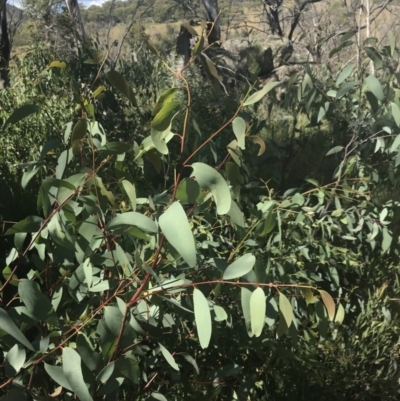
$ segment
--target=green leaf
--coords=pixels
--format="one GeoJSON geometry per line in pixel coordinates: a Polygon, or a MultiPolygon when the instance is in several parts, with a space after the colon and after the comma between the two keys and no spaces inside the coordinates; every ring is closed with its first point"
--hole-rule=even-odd
{"type": "Polygon", "coordinates": [[[205,41],[203,33],[202,35],[200,35],[199,39],[195,45],[193,51],[193,57],[195,57],[199,55],[202,51],[204,47],[204,43],[205,41]]]}
{"type": "Polygon", "coordinates": [[[273,208],[270,208],[267,212],[264,221],[264,226],[262,231],[259,236],[263,236],[267,235],[272,232],[276,225],[277,220],[276,218],[276,214],[273,208]]]}
{"type": "Polygon", "coordinates": [[[225,309],[218,305],[214,305],[215,320],[218,321],[224,321],[228,319],[228,316],[225,310],[225,309]]]}
{"type": "Polygon", "coordinates": [[[241,149],[245,149],[245,142],[246,124],[243,118],[239,117],[237,117],[233,120],[232,125],[233,131],[236,137],[238,145],[241,149]]]}
{"type": "Polygon", "coordinates": [[[335,147],[329,150],[326,154],[326,156],[327,156],[338,153],[339,152],[343,150],[345,148],[342,146],[335,146],[335,147]]]}
{"type": "Polygon", "coordinates": [[[248,288],[242,287],[241,290],[241,304],[244,318],[247,331],[249,336],[252,337],[253,335],[251,328],[251,324],[250,305],[250,301],[252,294],[252,293],[248,288]]]}
{"type": "Polygon", "coordinates": [[[231,207],[231,196],[229,188],[226,182],[220,173],[213,168],[203,163],[193,163],[192,165],[193,171],[192,176],[194,176],[199,184],[201,188],[206,188],[210,190],[214,198],[217,208],[217,213],[221,215],[228,213],[231,207]]]}
{"type": "Polygon", "coordinates": [[[339,85],[349,77],[353,71],[355,64],[348,64],[340,73],[336,81],[336,86],[339,87],[339,85]]]}
{"type": "Polygon", "coordinates": [[[203,55],[203,57],[205,60],[205,64],[203,64],[208,73],[219,81],[222,81],[222,77],[219,74],[217,69],[214,64],[208,57],[203,55]]]}
{"type": "Polygon", "coordinates": [[[383,227],[382,232],[383,237],[382,244],[382,251],[385,252],[390,248],[393,238],[391,234],[389,232],[387,228],[388,227],[383,227]]]}
{"type": "Polygon", "coordinates": [[[194,310],[196,326],[200,344],[200,346],[204,349],[208,347],[211,338],[212,330],[212,325],[211,316],[207,299],[205,297],[201,291],[195,288],[193,292],[193,296],[194,310]]]}
{"type": "Polygon", "coordinates": [[[260,286],[252,293],[250,300],[250,312],[251,328],[251,332],[258,338],[261,334],[265,323],[266,309],[266,303],[264,291],[260,286]]]}
{"type": "Polygon", "coordinates": [[[119,214],[115,217],[108,223],[107,228],[109,230],[117,230],[121,229],[125,230],[132,226],[137,227],[145,232],[150,234],[154,234],[158,232],[158,227],[156,222],[150,218],[140,213],[136,212],[126,212],[119,214]]]}
{"type": "Polygon", "coordinates": [[[224,272],[223,277],[224,280],[229,280],[244,276],[250,271],[251,271],[255,264],[256,260],[255,256],[249,253],[242,256],[230,265],[228,267],[224,272]]]}
{"type": "Polygon", "coordinates": [[[162,93],[162,94],[159,98],[153,110],[152,115],[153,117],[157,115],[164,107],[164,106],[172,101],[175,96],[175,95],[179,90],[179,88],[171,88],[162,93]]]}
{"type": "Polygon", "coordinates": [[[321,297],[327,311],[328,315],[330,321],[333,321],[335,314],[335,304],[333,299],[329,293],[323,290],[319,290],[321,297]]]}
{"type": "Polygon", "coordinates": [[[8,352],[5,359],[5,370],[6,376],[10,378],[14,377],[18,374],[25,362],[26,356],[26,352],[24,348],[17,344],[15,344],[8,352]]]}
{"type": "Polygon", "coordinates": [[[50,377],[58,384],[64,388],[70,391],[73,391],[65,375],[61,366],[56,366],[50,365],[45,363],[44,366],[45,370],[50,377]]]}
{"type": "Polygon", "coordinates": [[[378,100],[383,101],[385,100],[385,98],[381,84],[375,76],[371,74],[367,77],[365,81],[368,87],[373,94],[378,100]]]}
{"type": "Polygon", "coordinates": [[[80,401],[93,401],[87,386],[83,377],[81,365],[81,358],[77,352],[71,348],[65,346],[62,353],[63,360],[63,364],[62,368],[66,379],[70,386],[72,391],[76,394],[80,401]]]}
{"type": "Polygon", "coordinates": [[[337,309],[334,321],[337,323],[342,324],[344,320],[345,315],[345,311],[344,308],[341,303],[339,303],[337,309]]]}
{"type": "Polygon", "coordinates": [[[160,348],[161,352],[168,363],[172,368],[178,371],[180,370],[180,369],[174,358],[170,352],[160,343],[158,343],[160,348]]]}
{"type": "Polygon", "coordinates": [[[243,212],[242,212],[237,204],[237,203],[232,200],[231,203],[231,207],[228,213],[227,213],[233,223],[240,227],[244,227],[247,225],[246,224],[243,212]]]}
{"type": "Polygon", "coordinates": [[[275,82],[271,82],[267,84],[259,91],[254,93],[250,96],[247,99],[243,104],[245,106],[251,105],[259,101],[269,92],[278,85],[281,83],[276,81],[275,82]]]}
{"type": "Polygon", "coordinates": [[[176,199],[181,200],[179,201],[186,202],[192,204],[200,204],[204,201],[204,197],[201,195],[199,184],[195,181],[189,178],[184,178],[179,184],[176,194],[176,199]]]}
{"type": "Polygon", "coordinates": [[[4,128],[11,124],[13,125],[35,113],[37,113],[40,109],[40,107],[36,105],[31,104],[27,104],[22,106],[15,110],[14,111],[6,121],[4,128]]]}
{"type": "Polygon", "coordinates": [[[134,106],[137,106],[136,98],[132,89],[126,80],[121,74],[116,71],[109,71],[106,75],[107,79],[114,88],[115,88],[128,98],[134,106]]]}
{"type": "Polygon", "coordinates": [[[71,139],[73,143],[80,140],[84,138],[86,134],[88,126],[88,122],[86,118],[80,118],[75,125],[72,131],[72,135],[71,139]]]}
{"type": "Polygon", "coordinates": [[[395,139],[392,144],[390,150],[390,152],[394,152],[397,151],[400,145],[400,133],[395,139]]]}
{"type": "Polygon", "coordinates": [[[168,401],[166,397],[160,393],[158,392],[153,392],[147,400],[152,401],[150,400],[163,401],[168,401]]]}
{"type": "Polygon", "coordinates": [[[196,267],[196,247],[194,238],[185,212],[180,203],[176,201],[160,216],[159,221],[160,227],[169,243],[174,247],[184,260],[190,267],[196,267]]]}
{"type": "Polygon", "coordinates": [[[169,128],[172,120],[176,113],[176,108],[180,106],[182,102],[176,101],[172,101],[165,104],[162,108],[156,115],[152,121],[151,125],[154,130],[161,132],[163,132],[169,128]]]}
{"type": "Polygon", "coordinates": [[[116,155],[126,153],[133,151],[133,149],[132,145],[124,142],[108,142],[108,143],[100,148],[99,151],[106,155],[116,155]]]}
{"type": "Polygon", "coordinates": [[[136,209],[136,190],[134,185],[130,182],[126,180],[123,180],[122,183],[123,188],[126,194],[129,199],[131,206],[132,210],[135,211],[136,209]]]}
{"type": "Polygon", "coordinates": [[[289,328],[293,320],[293,310],[290,302],[286,296],[281,292],[279,294],[279,309],[286,324],[287,328],[289,328]]]}
{"type": "Polygon", "coordinates": [[[391,105],[391,109],[392,115],[395,121],[397,126],[400,127],[400,110],[397,104],[393,102],[391,102],[390,105],[391,105]]]}
{"type": "MultiPolygon", "coordinates": [[[[2,273],[5,280],[8,280],[12,272],[12,269],[8,266],[7,266],[3,269],[2,273]]],[[[14,274],[9,282],[10,285],[17,286],[19,282],[18,277],[16,274],[14,274]]]]}
{"type": "Polygon", "coordinates": [[[0,324],[1,330],[5,331],[20,343],[30,350],[35,351],[33,347],[27,339],[15,324],[6,311],[0,308],[0,324]]]}
{"type": "Polygon", "coordinates": [[[101,383],[104,384],[108,381],[114,371],[115,365],[115,364],[116,363],[112,362],[108,364],[99,372],[99,373],[96,378],[96,381],[101,383]]]}
{"type": "Polygon", "coordinates": [[[37,283],[27,279],[21,279],[18,286],[18,293],[22,301],[29,311],[34,317],[40,321],[56,324],[58,320],[52,305],[49,299],[45,295],[41,293],[39,285],[37,283]]]}

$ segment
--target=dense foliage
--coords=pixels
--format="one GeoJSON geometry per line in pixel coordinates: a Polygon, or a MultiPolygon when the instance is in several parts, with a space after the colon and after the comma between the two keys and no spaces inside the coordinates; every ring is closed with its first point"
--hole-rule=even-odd
{"type": "MultiPolygon", "coordinates": [[[[349,62],[336,72],[322,66],[307,66],[284,82],[247,83],[227,88],[205,48],[205,38],[199,36],[188,65],[176,71],[174,59],[165,57],[144,37],[136,42],[135,62],[120,61],[115,69],[95,43],[82,49],[72,62],[59,61],[47,48],[37,47],[17,62],[10,88],[1,91],[1,213],[4,223],[0,326],[2,400],[14,399],[149,400],[286,400],[290,399],[349,400],[398,400],[399,327],[397,297],[400,287],[398,272],[398,236],[399,202],[397,198],[400,157],[400,75],[396,71],[399,51],[391,34],[385,47],[370,38],[358,52],[358,62],[349,62]]],[[[352,43],[354,32],[342,35],[334,54],[352,43]]]]}

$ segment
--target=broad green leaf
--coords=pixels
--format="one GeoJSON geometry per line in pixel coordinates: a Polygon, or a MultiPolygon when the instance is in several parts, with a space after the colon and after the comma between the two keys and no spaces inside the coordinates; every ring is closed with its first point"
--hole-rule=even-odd
{"type": "Polygon", "coordinates": [[[267,84],[259,91],[254,93],[250,96],[247,99],[243,104],[245,106],[251,105],[259,101],[269,92],[279,84],[281,82],[274,81],[276,82],[271,82],[267,84]]]}
{"type": "Polygon", "coordinates": [[[272,232],[276,225],[277,220],[276,218],[276,214],[273,208],[270,208],[267,212],[267,213],[263,222],[263,228],[259,236],[263,236],[267,235],[272,232]]]}
{"type": "Polygon", "coordinates": [[[172,101],[165,104],[162,108],[156,115],[152,121],[151,125],[154,130],[161,132],[163,132],[169,128],[173,118],[176,114],[176,110],[182,103],[178,101],[172,101]]]}
{"type": "MultiPolygon", "coordinates": [[[[171,124],[167,129],[163,131],[159,131],[152,127],[151,130],[151,143],[156,149],[159,152],[163,155],[168,155],[169,151],[167,144],[171,139],[175,135],[171,131],[171,124]]],[[[160,172],[160,168],[157,168],[155,163],[151,160],[152,155],[151,148],[147,150],[147,155],[155,166],[157,171],[160,172]]],[[[158,156],[159,160],[160,166],[161,168],[161,160],[158,156]]],[[[173,119],[176,116],[172,116],[173,119]]]]}
{"type": "Polygon", "coordinates": [[[330,321],[333,321],[335,314],[335,304],[333,299],[329,293],[323,290],[319,290],[321,297],[327,311],[328,315],[330,321]]]}
{"type": "Polygon", "coordinates": [[[45,363],[44,366],[45,370],[50,377],[58,384],[64,388],[70,391],[73,391],[65,375],[62,367],[60,366],[56,366],[50,365],[45,363]]]}
{"type": "Polygon", "coordinates": [[[205,297],[201,291],[195,288],[193,292],[193,296],[194,310],[196,326],[200,344],[200,346],[204,349],[208,347],[211,338],[212,330],[212,325],[211,316],[207,299],[205,297]]]}
{"type": "Polygon", "coordinates": [[[334,321],[337,323],[342,324],[344,320],[345,315],[345,311],[344,308],[341,303],[339,303],[337,309],[334,321]]]}
{"type": "Polygon", "coordinates": [[[172,101],[179,89],[174,87],[169,89],[162,93],[157,102],[153,110],[152,115],[153,117],[157,115],[164,107],[164,106],[172,101]]]}
{"type": "Polygon", "coordinates": [[[178,371],[180,370],[180,369],[174,358],[170,352],[160,343],[158,343],[160,348],[161,352],[168,363],[172,368],[178,371]]]}
{"type": "Polygon", "coordinates": [[[390,151],[390,152],[394,152],[398,151],[398,149],[400,145],[400,134],[398,135],[397,135],[391,146],[390,151]]]}
{"type": "Polygon", "coordinates": [[[391,234],[389,232],[387,228],[388,227],[383,227],[382,232],[383,239],[382,242],[382,251],[385,252],[389,249],[392,243],[393,238],[391,234]]]}
{"type": "Polygon", "coordinates": [[[111,230],[126,229],[130,226],[138,227],[140,229],[150,234],[154,234],[158,232],[158,227],[156,222],[150,218],[140,213],[136,212],[127,212],[116,215],[108,224],[107,229],[111,230]]]}
{"type": "Polygon", "coordinates": [[[225,309],[218,305],[214,305],[215,320],[218,321],[223,321],[227,320],[228,316],[225,310],[225,309]]]}
{"type": "Polygon", "coordinates": [[[35,113],[37,113],[40,109],[40,107],[36,105],[32,104],[27,104],[22,106],[15,110],[14,111],[6,121],[4,128],[11,124],[11,125],[15,124],[24,119],[35,113]]]}
{"type": "Polygon", "coordinates": [[[22,301],[29,311],[34,317],[40,321],[48,322],[53,324],[57,323],[57,317],[50,301],[45,295],[41,293],[39,285],[35,282],[27,279],[21,279],[18,286],[18,292],[20,297],[22,301]]]}
{"type": "Polygon", "coordinates": [[[126,80],[121,74],[116,71],[109,71],[106,75],[107,79],[110,83],[110,84],[124,95],[130,100],[133,105],[137,106],[137,104],[135,96],[133,91],[129,84],[126,80]]]}
{"type": "Polygon", "coordinates": [[[192,267],[196,266],[196,247],[194,238],[185,212],[180,203],[176,201],[159,217],[159,225],[167,240],[177,251],[188,265],[192,267]]]}
{"type": "Polygon", "coordinates": [[[245,149],[245,142],[246,124],[243,118],[239,117],[237,117],[233,120],[232,125],[233,131],[236,137],[238,145],[241,149],[245,149]]]}
{"type": "Polygon", "coordinates": [[[254,267],[256,260],[255,256],[249,253],[244,255],[239,258],[234,262],[228,266],[228,268],[224,271],[223,278],[225,280],[229,280],[244,276],[254,267]]]}
{"type": "Polygon", "coordinates": [[[73,143],[74,142],[80,140],[84,138],[86,134],[88,126],[88,122],[86,118],[80,118],[75,125],[72,131],[72,135],[71,139],[73,143]]]}
{"type": "Polygon", "coordinates": [[[391,109],[392,115],[395,121],[397,126],[400,127],[400,110],[397,104],[393,102],[391,102],[390,105],[391,105],[391,109]]]}
{"type": "Polygon", "coordinates": [[[42,166],[42,164],[33,164],[26,169],[26,171],[24,171],[23,176],[21,180],[21,185],[24,190],[28,184],[33,177],[39,172],[42,166]]]}
{"type": "Polygon", "coordinates": [[[240,227],[244,227],[247,225],[246,224],[243,212],[241,211],[236,202],[232,200],[231,203],[231,207],[228,213],[227,213],[233,223],[240,227]]]}
{"type": "MultiPolygon", "coordinates": [[[[8,280],[12,272],[12,269],[8,266],[7,266],[3,269],[2,273],[5,280],[8,280]]],[[[18,281],[18,276],[15,274],[14,274],[9,282],[10,285],[14,286],[18,286],[19,280],[18,281]]]]}
{"type": "Polygon", "coordinates": [[[92,371],[98,371],[98,370],[102,363],[102,359],[99,353],[95,352],[90,340],[83,332],[78,334],[76,342],[76,349],[81,357],[84,364],[92,371]]]}
{"type": "Polygon", "coordinates": [[[337,87],[350,76],[355,66],[355,64],[348,64],[340,73],[336,81],[336,85],[337,87]]]}
{"type": "Polygon", "coordinates": [[[26,352],[24,348],[16,343],[8,352],[5,359],[5,370],[6,376],[10,378],[14,377],[18,374],[25,362],[26,356],[26,352]]]}
{"type": "Polygon", "coordinates": [[[176,194],[176,198],[182,202],[186,202],[192,204],[200,204],[204,201],[204,197],[201,195],[199,184],[195,181],[189,178],[184,178],[179,184],[176,194]]]}
{"type": "Polygon", "coordinates": [[[136,190],[134,185],[130,182],[126,180],[122,180],[122,185],[126,194],[129,199],[132,210],[135,211],[136,209],[136,190]]]}
{"type": "Polygon", "coordinates": [[[108,364],[99,372],[99,373],[96,378],[96,380],[97,382],[106,383],[109,379],[114,371],[115,365],[115,364],[116,363],[112,362],[108,364]]]}
{"type": "Polygon", "coordinates": [[[327,156],[338,153],[339,152],[343,150],[345,148],[342,146],[335,146],[335,147],[329,150],[326,154],[326,156],[327,156]]]}
{"type": "Polygon", "coordinates": [[[279,294],[279,309],[285,321],[287,328],[289,328],[293,320],[293,310],[290,302],[286,296],[281,292],[279,294]]]}
{"type": "Polygon", "coordinates": [[[81,357],[76,351],[68,347],[64,347],[62,354],[63,360],[63,364],[62,368],[66,379],[70,386],[72,391],[76,394],[80,401],[93,401],[87,386],[83,377],[81,365],[81,357]]]}
{"type": "Polygon", "coordinates": [[[257,337],[261,335],[265,322],[266,310],[266,301],[264,292],[262,288],[258,287],[252,294],[250,300],[250,310],[251,330],[253,334],[257,337]]]}
{"type": "Polygon", "coordinates": [[[250,305],[250,301],[252,294],[252,293],[248,288],[242,287],[241,290],[241,304],[244,318],[247,331],[249,336],[252,337],[253,335],[251,328],[251,322],[250,305]]]}
{"type": "Polygon", "coordinates": [[[15,324],[6,311],[0,308],[0,326],[1,330],[5,331],[20,343],[30,350],[33,351],[35,350],[28,340],[20,330],[15,324]]]}
{"type": "Polygon", "coordinates": [[[383,101],[385,100],[385,98],[381,84],[375,76],[371,74],[367,77],[365,81],[368,87],[373,94],[378,100],[383,101]]]}
{"type": "Polygon", "coordinates": [[[192,176],[194,176],[199,184],[201,188],[206,188],[210,190],[214,198],[217,207],[217,211],[220,215],[228,213],[231,207],[231,196],[229,188],[226,182],[220,173],[213,168],[203,163],[193,163],[192,165],[193,171],[192,176]]]}

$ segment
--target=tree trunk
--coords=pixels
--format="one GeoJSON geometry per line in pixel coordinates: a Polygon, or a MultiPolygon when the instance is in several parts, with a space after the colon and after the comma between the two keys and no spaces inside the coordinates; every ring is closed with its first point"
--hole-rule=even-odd
{"type": "Polygon", "coordinates": [[[0,30],[1,34],[0,39],[0,86],[9,86],[9,64],[11,52],[11,45],[9,37],[7,19],[6,0],[0,0],[0,22],[1,26],[0,30]]]}
{"type": "Polygon", "coordinates": [[[75,25],[76,26],[78,31],[80,31],[81,39],[83,43],[86,43],[87,39],[83,22],[81,17],[80,8],[79,10],[78,0],[65,0],[69,13],[71,21],[71,23],[75,25]]]}
{"type": "Polygon", "coordinates": [[[220,41],[221,37],[220,22],[219,10],[218,5],[218,0],[202,0],[207,14],[207,18],[209,23],[207,27],[208,41],[209,45],[214,43],[220,41]]]}

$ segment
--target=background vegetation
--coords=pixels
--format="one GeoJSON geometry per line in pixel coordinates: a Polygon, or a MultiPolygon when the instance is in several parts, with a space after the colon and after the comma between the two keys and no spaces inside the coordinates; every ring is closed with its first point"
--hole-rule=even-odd
{"type": "Polygon", "coordinates": [[[0,400],[271,400],[399,400],[399,274],[400,56],[395,4],[346,4],[319,2],[219,2],[221,35],[214,44],[209,38],[218,20],[206,26],[203,2],[107,1],[102,7],[74,8],[74,1],[25,1],[24,12],[0,7],[2,18],[7,14],[13,54],[1,71],[7,79],[0,92],[0,213],[3,233],[0,239],[0,400]],[[186,60],[176,51],[180,38],[190,32],[190,53],[186,60]]]}

